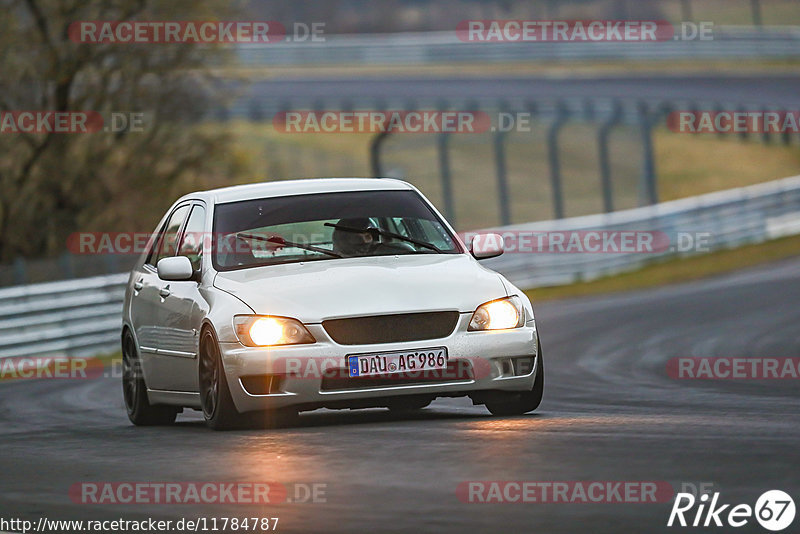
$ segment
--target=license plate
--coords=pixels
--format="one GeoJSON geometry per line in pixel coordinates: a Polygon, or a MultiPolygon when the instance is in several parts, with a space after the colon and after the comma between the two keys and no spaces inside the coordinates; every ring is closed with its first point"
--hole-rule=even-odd
{"type": "Polygon", "coordinates": [[[356,355],[348,355],[347,359],[350,377],[361,377],[432,370],[446,369],[448,361],[447,349],[443,347],[431,348],[356,355]]]}

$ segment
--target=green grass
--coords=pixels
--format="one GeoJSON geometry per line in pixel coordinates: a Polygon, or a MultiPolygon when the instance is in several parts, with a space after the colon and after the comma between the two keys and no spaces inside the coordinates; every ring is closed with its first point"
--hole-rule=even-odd
{"type": "Polygon", "coordinates": [[[792,236],[752,245],[747,245],[739,248],[714,252],[698,256],[671,259],[663,262],[652,264],[636,271],[569,285],[530,289],[525,293],[535,302],[635,290],[655,287],[701,279],[783,259],[800,256],[800,236],[792,236]]]}
{"type": "Polygon", "coordinates": [[[725,138],[704,134],[676,134],[668,131],[664,128],[656,132],[654,140],[659,181],[659,195],[662,202],[721,190],[750,185],[754,183],[800,174],[800,151],[796,145],[788,146],[781,145],[777,140],[771,145],[765,145],[758,141],[742,142],[734,138],[725,138]]]}

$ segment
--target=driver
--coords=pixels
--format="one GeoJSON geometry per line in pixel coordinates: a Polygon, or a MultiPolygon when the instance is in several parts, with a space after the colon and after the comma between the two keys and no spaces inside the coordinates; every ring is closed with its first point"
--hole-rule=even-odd
{"type": "MultiPolygon", "coordinates": [[[[333,246],[333,251],[346,257],[350,257],[370,255],[377,247],[379,243],[377,234],[369,231],[359,232],[335,228],[332,236],[333,246]]],[[[377,228],[375,224],[368,218],[344,218],[337,221],[337,226],[356,229],[368,229],[377,228]]]]}

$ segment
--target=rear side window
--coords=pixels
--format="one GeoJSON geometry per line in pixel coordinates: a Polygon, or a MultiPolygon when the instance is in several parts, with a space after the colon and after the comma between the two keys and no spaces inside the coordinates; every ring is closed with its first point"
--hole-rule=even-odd
{"type": "Polygon", "coordinates": [[[154,249],[151,253],[147,263],[156,266],[159,260],[166,257],[170,257],[175,255],[177,247],[178,234],[186,218],[189,211],[189,205],[185,205],[176,209],[169,218],[164,227],[161,233],[154,249]]]}

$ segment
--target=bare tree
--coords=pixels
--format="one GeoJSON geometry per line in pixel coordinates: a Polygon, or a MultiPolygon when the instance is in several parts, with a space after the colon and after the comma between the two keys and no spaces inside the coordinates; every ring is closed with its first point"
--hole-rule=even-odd
{"type": "Polygon", "coordinates": [[[182,20],[224,20],[229,14],[228,3],[220,0],[157,2],[145,0],[0,0],[5,15],[0,21],[0,112],[42,110],[58,112],[95,111],[108,117],[111,112],[144,113],[143,131],[100,132],[87,134],[47,133],[0,133],[0,260],[56,253],[64,249],[68,234],[80,230],[144,230],[141,224],[152,225],[153,219],[176,195],[191,188],[221,181],[229,172],[223,135],[195,123],[208,108],[219,104],[219,84],[208,73],[206,65],[226,52],[219,47],[189,43],[171,44],[108,44],[71,42],[68,27],[75,21],[182,20]]]}

